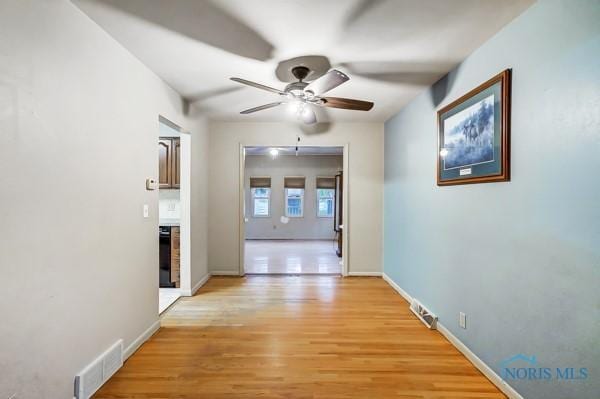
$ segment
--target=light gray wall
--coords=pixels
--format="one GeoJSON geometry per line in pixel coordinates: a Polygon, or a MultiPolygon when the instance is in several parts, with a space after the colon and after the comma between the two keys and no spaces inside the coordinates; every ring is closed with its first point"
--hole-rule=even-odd
{"type": "Polygon", "coordinates": [[[509,381],[526,398],[563,398],[596,399],[600,390],[600,312],[600,187],[598,175],[600,160],[600,4],[596,1],[550,1],[538,2],[476,51],[445,78],[417,98],[385,125],[385,143],[384,270],[399,286],[431,308],[447,328],[499,374],[501,360],[520,353],[537,356],[539,367],[588,367],[590,375],[586,381],[509,381]],[[436,187],[436,110],[505,69],[513,68],[512,113],[512,182],[441,187],[436,187]],[[460,311],[467,313],[467,330],[457,327],[460,311]]]}
{"type": "Polygon", "coordinates": [[[209,184],[211,188],[209,194],[209,269],[214,272],[239,273],[240,254],[239,250],[240,234],[240,145],[257,146],[294,146],[299,135],[302,145],[331,146],[341,146],[348,144],[349,170],[344,170],[349,178],[348,202],[349,218],[344,224],[348,229],[348,264],[350,272],[380,273],[382,269],[383,163],[383,123],[336,123],[316,126],[315,130],[307,131],[306,127],[291,123],[247,122],[210,122],[209,127],[209,184]]]}
{"type": "Polygon", "coordinates": [[[68,1],[8,0],[0,2],[0,168],[0,215],[5,233],[0,243],[0,270],[2,277],[0,300],[0,398],[73,398],[74,375],[121,337],[126,347],[158,320],[158,191],[145,191],[145,178],[158,176],[157,138],[159,113],[192,133],[193,155],[192,216],[205,224],[193,226],[192,284],[206,274],[206,202],[207,136],[203,121],[184,116],[181,98],[86,16],[68,1]],[[150,204],[150,218],[142,218],[142,204],[150,204]]]}
{"type": "Polygon", "coordinates": [[[246,239],[334,239],[333,218],[317,217],[316,188],[316,177],[333,176],[343,168],[343,156],[337,156],[279,156],[274,159],[270,156],[257,156],[251,155],[246,157],[245,169],[246,207],[246,213],[248,221],[246,225],[246,239]],[[284,176],[305,176],[306,182],[304,200],[304,212],[302,218],[290,218],[287,224],[281,223],[280,219],[285,213],[284,176]],[[250,179],[254,176],[271,176],[271,202],[270,217],[252,217],[252,202],[250,190],[250,179]]]}

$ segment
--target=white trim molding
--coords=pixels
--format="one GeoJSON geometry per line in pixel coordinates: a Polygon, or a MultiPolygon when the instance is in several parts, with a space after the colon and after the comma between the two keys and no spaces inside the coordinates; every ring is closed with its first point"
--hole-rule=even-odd
{"type": "MultiPolygon", "coordinates": [[[[521,395],[486,364],[461,341],[455,336],[438,320],[437,326],[437,330],[453,345],[480,371],[499,389],[511,399],[524,399],[521,395]]],[[[395,290],[410,304],[412,301],[412,297],[396,283],[384,272],[383,275],[383,279],[395,290]]]]}
{"type": "MultiPolygon", "coordinates": [[[[139,336],[124,350],[123,354],[124,360],[125,360],[135,353],[150,337],[160,329],[160,320],[157,320],[139,336]]],[[[191,291],[191,292],[181,289],[180,288],[180,292],[182,296],[191,296],[195,294],[211,277],[211,273],[207,273],[199,282],[195,284],[191,291]]]]}
{"type": "MultiPolygon", "coordinates": [[[[160,329],[160,320],[157,320],[147,329],[139,336],[124,350],[123,354],[124,360],[125,360],[135,353],[154,333],[160,329]]],[[[191,291],[180,289],[181,296],[191,296],[195,294],[211,277],[211,273],[207,273],[199,282],[195,284],[191,291]]]]}
{"type": "Polygon", "coordinates": [[[184,290],[181,291],[182,296],[184,296],[188,297],[192,296],[210,279],[211,275],[211,273],[207,273],[204,277],[200,279],[200,281],[194,285],[190,291],[184,290]]]}
{"type": "Polygon", "coordinates": [[[192,283],[191,258],[191,168],[191,147],[192,135],[182,130],[180,136],[181,149],[180,172],[181,170],[180,199],[181,214],[180,217],[180,286],[182,289],[182,296],[190,292],[192,283]]]}
{"type": "Polygon", "coordinates": [[[381,277],[383,273],[379,272],[348,272],[347,276],[354,276],[373,277],[381,277]]]}
{"type": "Polygon", "coordinates": [[[139,336],[124,350],[123,355],[124,360],[125,360],[135,353],[139,347],[149,339],[155,332],[159,330],[160,326],[160,320],[157,320],[139,336]]]}
{"type": "Polygon", "coordinates": [[[395,290],[406,300],[409,304],[412,303],[412,297],[398,285],[384,272],[382,276],[385,281],[395,290]]]}
{"type": "Polygon", "coordinates": [[[455,336],[442,324],[438,322],[437,325],[437,330],[451,343],[480,371],[498,388],[511,399],[524,399],[521,395],[496,373],[474,353],[461,341],[455,336]]]}

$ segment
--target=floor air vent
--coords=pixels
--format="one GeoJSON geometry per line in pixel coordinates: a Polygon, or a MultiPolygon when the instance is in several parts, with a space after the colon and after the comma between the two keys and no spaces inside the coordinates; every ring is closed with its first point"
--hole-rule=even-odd
{"type": "Polygon", "coordinates": [[[413,298],[413,299],[410,305],[410,310],[430,329],[436,329],[437,317],[428,310],[417,300],[413,298]]]}
{"type": "Polygon", "coordinates": [[[81,371],[75,378],[75,397],[78,399],[89,399],[123,364],[123,341],[119,340],[90,364],[81,371]]]}

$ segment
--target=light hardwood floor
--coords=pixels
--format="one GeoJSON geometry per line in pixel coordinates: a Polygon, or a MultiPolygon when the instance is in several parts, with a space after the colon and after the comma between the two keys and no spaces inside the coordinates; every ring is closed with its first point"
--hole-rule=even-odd
{"type": "Polygon", "coordinates": [[[331,240],[245,240],[245,272],[251,274],[341,274],[340,258],[335,254],[335,243],[331,240]]]}
{"type": "Polygon", "coordinates": [[[228,277],[211,278],[194,297],[181,299],[162,316],[162,328],[129,359],[121,370],[97,393],[96,398],[129,398],[286,399],[469,398],[505,398],[502,394],[438,332],[427,330],[408,309],[408,304],[380,278],[320,276],[252,276],[244,278],[228,277]]]}

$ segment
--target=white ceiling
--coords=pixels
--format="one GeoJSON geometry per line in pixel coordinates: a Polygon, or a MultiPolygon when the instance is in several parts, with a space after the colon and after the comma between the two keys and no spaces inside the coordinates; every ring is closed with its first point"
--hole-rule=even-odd
{"type": "Polygon", "coordinates": [[[318,120],[349,121],[385,121],[425,88],[436,81],[531,4],[533,0],[224,0],[72,0],[76,5],[184,97],[194,102],[212,118],[219,120],[248,120],[273,121],[290,119],[290,115],[279,107],[247,115],[238,115],[241,110],[278,100],[276,95],[232,82],[228,77],[237,76],[279,88],[287,84],[276,79],[275,71],[279,62],[298,56],[319,55],[327,57],[332,67],[342,70],[351,77],[350,81],[331,91],[327,95],[375,101],[375,107],[369,112],[321,109],[318,120]]]}

